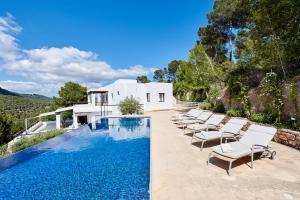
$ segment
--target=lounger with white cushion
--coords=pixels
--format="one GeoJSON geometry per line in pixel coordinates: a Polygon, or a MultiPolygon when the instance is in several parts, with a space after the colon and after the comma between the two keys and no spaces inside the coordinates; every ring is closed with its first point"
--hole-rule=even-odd
{"type": "Polygon", "coordinates": [[[187,129],[192,131],[193,134],[196,134],[198,132],[212,130],[217,130],[219,129],[222,122],[225,118],[225,115],[221,114],[214,114],[203,124],[200,123],[196,124],[192,124],[188,125],[186,129],[185,129],[184,129],[184,133],[186,133],[185,131],[187,129]]]}
{"type": "Polygon", "coordinates": [[[269,144],[276,133],[277,129],[273,127],[269,127],[258,125],[251,125],[246,132],[239,141],[228,143],[222,143],[219,145],[212,148],[212,152],[209,155],[207,163],[209,164],[211,156],[214,156],[224,160],[229,161],[229,165],[228,174],[230,175],[231,168],[232,166],[232,162],[240,158],[247,156],[251,156],[251,168],[253,168],[253,159],[255,153],[262,152],[264,156],[270,156],[271,159],[274,159],[276,152],[272,150],[269,144]]]}
{"type": "Polygon", "coordinates": [[[194,134],[191,140],[191,142],[192,144],[194,140],[200,141],[201,143],[201,149],[202,151],[205,142],[219,139],[222,141],[223,138],[229,139],[233,139],[237,140],[241,136],[240,132],[243,127],[247,124],[247,120],[245,119],[236,118],[232,118],[218,131],[202,131],[194,134]]]}
{"type": "Polygon", "coordinates": [[[182,120],[177,122],[178,125],[179,123],[179,127],[184,128],[186,128],[187,125],[192,124],[198,123],[202,124],[206,122],[210,117],[213,113],[210,111],[208,111],[204,110],[201,114],[194,119],[188,119],[182,120]]]}
{"type": "Polygon", "coordinates": [[[175,120],[182,117],[187,117],[194,114],[198,113],[199,110],[197,109],[192,109],[187,112],[177,113],[170,118],[173,120],[175,120]]]}
{"type": "Polygon", "coordinates": [[[198,118],[204,111],[202,110],[198,110],[193,113],[187,116],[184,116],[178,117],[174,120],[173,120],[175,124],[181,124],[182,121],[189,120],[194,120],[198,118]]]}

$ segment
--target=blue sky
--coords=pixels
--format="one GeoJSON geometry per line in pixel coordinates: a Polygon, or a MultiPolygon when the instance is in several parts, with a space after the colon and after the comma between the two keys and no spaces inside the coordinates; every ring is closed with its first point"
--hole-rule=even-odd
{"type": "Polygon", "coordinates": [[[24,1],[16,0],[0,0],[0,16],[2,20],[2,25],[0,19],[0,85],[14,91],[25,92],[38,92],[50,96],[55,95],[59,87],[66,81],[76,81],[89,87],[98,87],[119,78],[133,78],[137,75],[147,74],[151,79],[151,72],[156,68],[165,67],[172,59],[186,59],[188,55],[188,50],[192,48],[198,38],[197,33],[199,27],[207,24],[206,14],[211,11],[213,4],[212,0],[205,1],[193,0],[180,1],[136,0],[121,1],[81,0],[74,1],[70,0],[28,0],[24,1]]]}

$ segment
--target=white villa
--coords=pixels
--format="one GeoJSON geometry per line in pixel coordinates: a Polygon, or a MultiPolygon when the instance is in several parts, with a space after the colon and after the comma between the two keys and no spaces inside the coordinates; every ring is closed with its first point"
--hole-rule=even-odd
{"type": "Polygon", "coordinates": [[[77,128],[79,124],[84,123],[91,123],[92,127],[96,121],[102,117],[110,115],[120,115],[118,107],[119,103],[127,97],[131,96],[140,102],[144,111],[171,109],[175,106],[176,100],[173,96],[173,87],[171,83],[160,83],[156,82],[144,83],[139,83],[135,80],[120,79],[109,85],[99,88],[94,89],[90,89],[87,91],[88,95],[88,104],[79,104],[71,106],[66,108],[62,108],[50,113],[45,113],[38,116],[41,117],[51,115],[56,115],[56,128],[60,130],[62,123],[62,112],[72,110],[73,112],[73,127],[77,128]]]}

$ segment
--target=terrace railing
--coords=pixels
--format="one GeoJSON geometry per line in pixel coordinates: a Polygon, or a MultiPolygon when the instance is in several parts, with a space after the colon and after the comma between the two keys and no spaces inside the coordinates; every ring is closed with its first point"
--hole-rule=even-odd
{"type": "MultiPolygon", "coordinates": [[[[100,106],[101,110],[100,113],[101,111],[101,117],[112,115],[112,113],[116,113],[117,110],[119,110],[119,104],[101,104],[97,105],[96,103],[96,106],[100,106]]],[[[141,106],[143,112],[143,108],[144,104],[138,104],[141,106]]]]}

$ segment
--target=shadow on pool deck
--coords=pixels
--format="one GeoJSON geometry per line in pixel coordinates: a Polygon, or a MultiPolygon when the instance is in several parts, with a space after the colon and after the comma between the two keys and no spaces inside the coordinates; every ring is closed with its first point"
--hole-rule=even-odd
{"type": "Polygon", "coordinates": [[[212,157],[210,166],[206,163],[211,147],[218,144],[218,141],[207,142],[201,152],[198,142],[191,144],[191,134],[184,135],[182,130],[177,128],[170,120],[175,111],[147,112],[151,117],[151,150],[152,162],[151,171],[152,185],[152,199],[157,199],[161,200],[168,199],[263,199],[300,199],[300,151],[274,142],[271,144],[277,152],[277,157],[274,161],[267,158],[259,159],[259,155],[256,155],[253,170],[250,166],[250,157],[246,157],[238,160],[233,163],[232,175],[228,176],[226,171],[228,168],[228,162],[212,157]]]}

